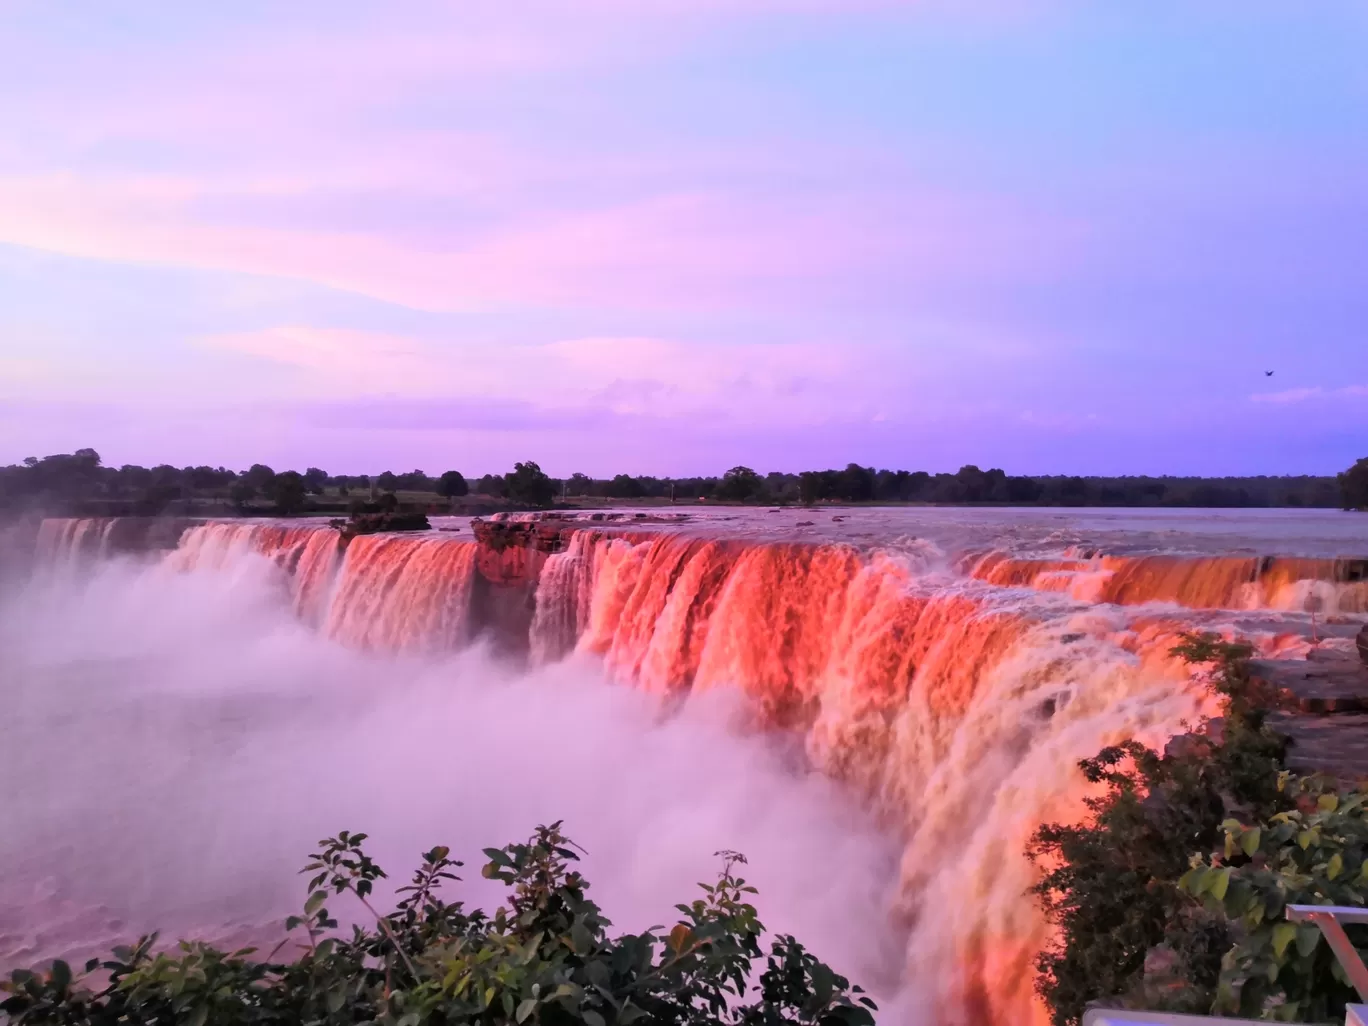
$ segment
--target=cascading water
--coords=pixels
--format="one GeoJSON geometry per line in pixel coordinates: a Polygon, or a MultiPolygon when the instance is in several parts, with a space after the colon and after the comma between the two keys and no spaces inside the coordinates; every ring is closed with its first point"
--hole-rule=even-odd
{"type": "Polygon", "coordinates": [[[1358,560],[1152,555],[1124,557],[1100,555],[1089,558],[1023,559],[999,551],[962,557],[961,567],[973,577],[1001,586],[1013,586],[1066,593],[1081,601],[1134,605],[1163,601],[1195,609],[1244,609],[1317,610],[1332,614],[1368,613],[1368,561],[1358,560]]]}
{"type": "MultiPolygon", "coordinates": [[[[536,666],[569,657],[598,660],[613,678],[662,695],[735,689],[746,695],[750,728],[799,738],[808,765],[844,785],[902,844],[900,887],[892,914],[906,938],[905,972],[938,1022],[1016,1022],[1042,1013],[1033,992],[1033,959],[1050,935],[1027,893],[1035,876],[1022,852],[1039,823],[1081,816],[1086,793],[1076,762],[1128,736],[1155,745],[1213,709],[1212,701],[1168,653],[1179,633],[1194,626],[1230,627],[1231,611],[1312,608],[1346,614],[1368,610],[1360,568],[1343,561],[1061,553],[1046,559],[979,551],[928,561],[929,544],[879,550],[837,542],[757,541],[674,531],[623,533],[572,525],[560,529],[549,552],[529,543],[503,547],[430,535],[363,535],[341,549],[336,531],[320,526],[215,523],[189,527],[166,563],[178,569],[219,570],[248,554],[263,555],[284,570],[297,616],[350,648],[404,652],[452,651],[488,626],[485,607],[502,604],[498,629],[519,634],[515,646],[536,666]]],[[[1267,653],[1305,652],[1302,626],[1280,613],[1239,625],[1267,653]]],[[[44,549],[55,563],[87,550],[97,528],[87,521],[44,524],[44,549]]]]}
{"type": "Polygon", "coordinates": [[[37,554],[40,561],[53,568],[62,571],[72,571],[87,561],[108,555],[108,538],[117,522],[113,519],[74,519],[46,519],[40,525],[37,540],[37,554]]]}
{"type": "Polygon", "coordinates": [[[566,551],[550,555],[542,568],[535,593],[535,607],[530,633],[530,657],[535,664],[545,664],[561,658],[573,650],[588,623],[594,596],[593,556],[595,536],[587,532],[577,532],[572,538],[566,551]]]}

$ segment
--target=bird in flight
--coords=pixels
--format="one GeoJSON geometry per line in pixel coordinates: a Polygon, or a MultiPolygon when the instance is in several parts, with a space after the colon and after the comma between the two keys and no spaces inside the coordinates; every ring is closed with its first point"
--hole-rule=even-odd
{"type": "Polygon", "coordinates": [[[1274,371],[1270,370],[1266,370],[1268,371],[1265,371],[1266,376],[1273,376],[1274,372],[1274,371]]]}

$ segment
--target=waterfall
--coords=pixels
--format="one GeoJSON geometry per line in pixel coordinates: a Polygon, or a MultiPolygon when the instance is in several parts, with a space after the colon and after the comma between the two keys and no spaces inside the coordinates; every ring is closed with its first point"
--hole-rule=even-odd
{"type": "Polygon", "coordinates": [[[1013,557],[1009,552],[972,553],[960,559],[962,568],[974,577],[997,585],[1066,593],[1080,601],[1135,605],[1164,601],[1193,609],[1267,609],[1352,614],[1368,612],[1368,561],[1299,558],[1156,555],[1126,556],[1097,555],[1091,558],[1027,559],[1013,557]]]}
{"type": "MultiPolygon", "coordinates": [[[[361,535],[343,547],[335,530],[317,524],[222,522],[189,526],[163,561],[172,570],[210,573],[255,556],[279,566],[297,616],[345,646],[382,651],[450,652],[484,632],[501,633],[513,652],[537,665],[579,654],[624,684],[664,695],[732,688],[746,695],[750,729],[793,737],[809,769],[839,781],[903,843],[899,896],[890,911],[907,936],[906,973],[934,994],[938,1022],[1042,1020],[1032,966],[1050,931],[1027,892],[1036,878],[1023,849],[1040,823],[1081,817],[1088,792],[1076,762],[1130,736],[1156,746],[1215,706],[1169,651],[1181,632],[1196,627],[1231,629],[1231,611],[1263,611],[1239,625],[1265,653],[1305,651],[1300,629],[1283,611],[1368,612],[1368,586],[1361,561],[1075,552],[1034,559],[1000,551],[962,552],[937,560],[918,548],[877,550],[845,544],[739,540],[669,530],[630,533],[572,523],[503,547],[428,533],[361,535]]],[[[88,521],[45,521],[39,541],[43,560],[66,569],[109,548],[110,525],[88,521]]]]}

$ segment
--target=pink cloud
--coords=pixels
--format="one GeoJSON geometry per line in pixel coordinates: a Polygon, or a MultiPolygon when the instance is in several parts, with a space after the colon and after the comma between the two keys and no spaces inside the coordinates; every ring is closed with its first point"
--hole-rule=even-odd
{"type": "MultiPolygon", "coordinates": [[[[383,14],[342,10],[322,19],[301,9],[263,24],[235,23],[218,33],[185,27],[182,46],[126,43],[82,52],[79,64],[57,58],[67,40],[8,38],[24,89],[0,93],[0,241],[101,259],[156,262],[302,278],[425,309],[460,310],[518,303],[627,308],[728,307],[797,292],[817,298],[898,268],[900,288],[910,293],[1000,276],[1039,278],[1075,261],[1085,239],[1077,226],[1000,197],[933,188],[885,153],[779,136],[740,143],[718,141],[707,128],[674,146],[582,144],[540,131],[522,136],[479,118],[484,109],[517,111],[505,98],[509,88],[556,89],[545,76],[634,69],[658,52],[683,48],[735,20],[778,14],[853,17],[846,0],[532,0],[519,7],[479,0],[457,5],[427,2],[383,14]],[[430,225],[387,209],[387,198],[470,211],[430,225]],[[366,212],[364,230],[342,214],[304,219],[310,205],[366,212]],[[698,182],[781,183],[764,193],[698,182]],[[156,171],[130,174],[119,159],[156,171]],[[446,103],[456,111],[445,118],[428,109],[446,103]],[[144,147],[151,157],[109,157],[144,147]]],[[[945,0],[906,3],[870,1],[856,8],[950,18],[945,0]]]]}
{"type": "Polygon", "coordinates": [[[215,185],[181,177],[92,178],[56,174],[0,177],[0,241],[88,257],[165,263],[303,278],[424,309],[459,310],[513,303],[682,308],[724,307],[800,289],[811,300],[832,288],[832,278],[858,272],[898,275],[909,292],[997,277],[1053,276],[1073,258],[1082,234],[991,199],[924,191],[865,197],[744,198],[730,194],[675,194],[581,211],[549,212],[533,220],[512,214],[468,243],[435,248],[382,229],[366,232],[223,223],[196,216],[195,201],[216,191],[215,185]]]}
{"type": "Polygon", "coordinates": [[[292,395],[363,401],[384,394],[416,401],[524,402],[540,407],[598,409],[618,415],[687,416],[712,415],[748,421],[783,416],[797,422],[834,416],[862,397],[885,397],[875,370],[895,357],[880,347],[819,344],[728,345],[643,338],[586,338],[538,344],[483,344],[287,324],[262,331],[211,336],[198,340],[202,346],[229,351],[296,371],[292,395]]]}

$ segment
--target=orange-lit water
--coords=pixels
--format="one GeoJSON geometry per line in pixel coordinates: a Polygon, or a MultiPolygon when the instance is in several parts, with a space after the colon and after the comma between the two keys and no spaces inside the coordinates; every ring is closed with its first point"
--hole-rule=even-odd
{"type": "MultiPolygon", "coordinates": [[[[566,522],[560,552],[481,550],[462,521],[451,534],[369,535],[340,550],[335,532],[320,526],[220,523],[189,528],[166,565],[194,573],[216,572],[243,558],[265,557],[278,567],[297,616],[345,646],[377,652],[439,652],[460,649],[481,629],[481,603],[503,602],[505,623],[523,633],[513,648],[534,666],[569,660],[597,665],[612,679],[664,696],[737,689],[746,696],[751,730],[787,733],[800,740],[808,765],[841,782],[852,801],[872,810],[903,850],[897,897],[888,913],[906,940],[904,980],[915,980],[930,1022],[1013,1021],[1042,1015],[1033,992],[1032,962],[1049,933],[1027,894],[1034,874],[1022,851],[1040,822],[1080,815],[1085,791],[1075,763],[1128,736],[1156,745],[1212,709],[1211,700],[1168,653],[1179,633],[1196,626],[1246,636],[1268,654],[1305,654],[1312,629],[1341,647],[1368,610],[1368,595],[1334,522],[1323,539],[1303,519],[1291,551],[1279,547],[1265,519],[1181,533],[1170,516],[1133,526],[1119,517],[1097,526],[1062,517],[907,517],[788,511],[771,515],[723,513],[675,524],[566,522]]],[[[42,537],[50,561],[66,565],[95,550],[102,527],[91,522],[49,522],[42,537]]]]}

